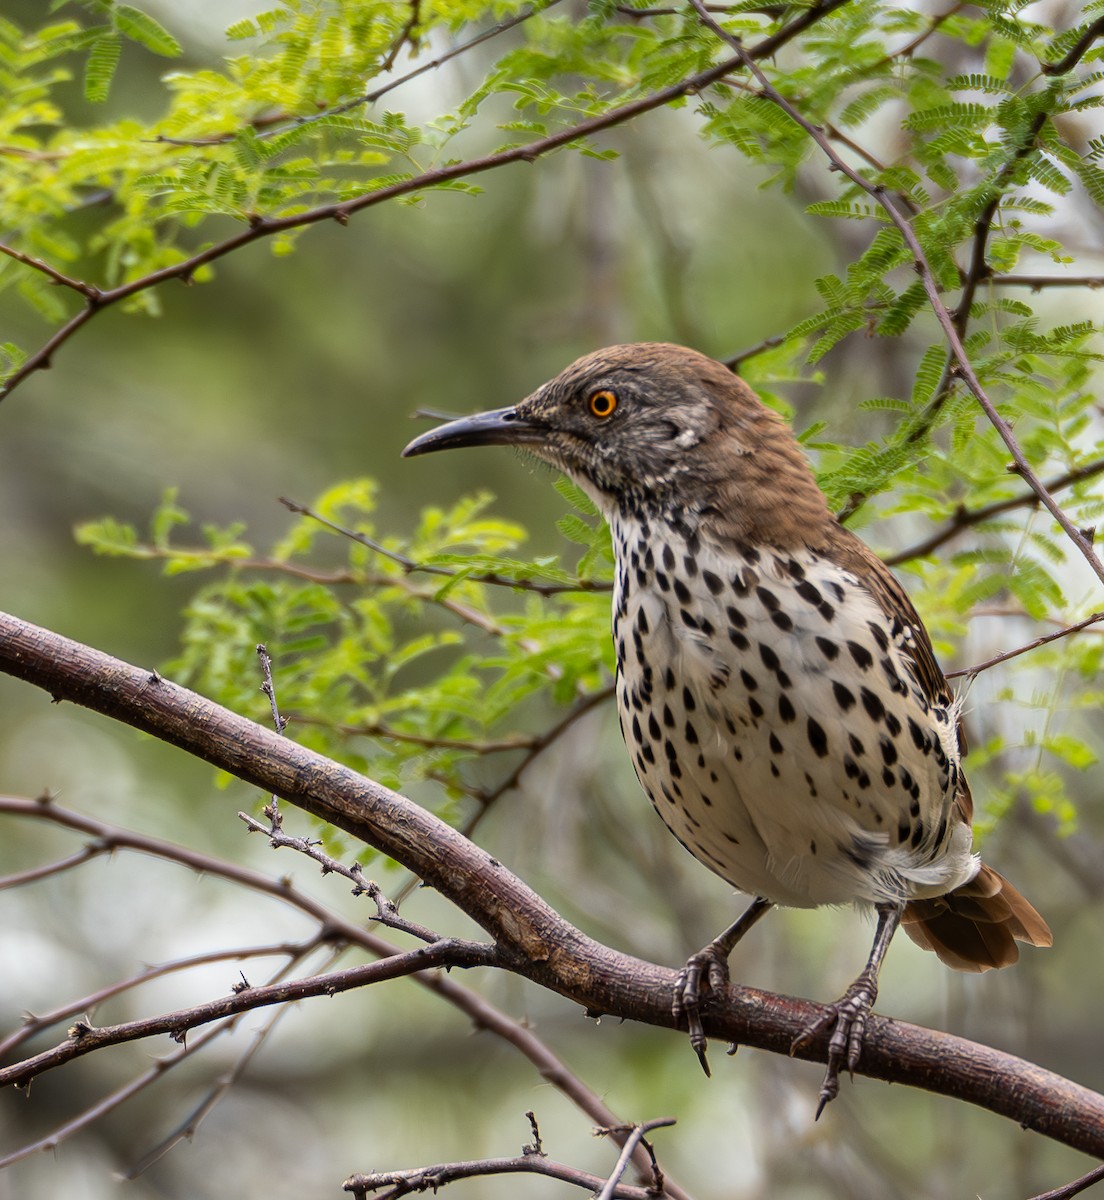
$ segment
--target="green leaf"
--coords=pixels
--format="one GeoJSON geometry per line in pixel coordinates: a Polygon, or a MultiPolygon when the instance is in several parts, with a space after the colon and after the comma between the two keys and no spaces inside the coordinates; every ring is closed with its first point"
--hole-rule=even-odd
{"type": "Polygon", "coordinates": [[[107,99],[119,61],[121,52],[121,39],[117,34],[109,32],[99,36],[93,44],[86,64],[84,82],[84,92],[86,99],[93,103],[103,103],[107,99]]]}
{"type": "Polygon", "coordinates": [[[142,45],[155,54],[171,58],[180,56],[182,49],[178,41],[151,16],[127,4],[115,3],[111,10],[112,18],[115,28],[126,37],[142,45]]]}

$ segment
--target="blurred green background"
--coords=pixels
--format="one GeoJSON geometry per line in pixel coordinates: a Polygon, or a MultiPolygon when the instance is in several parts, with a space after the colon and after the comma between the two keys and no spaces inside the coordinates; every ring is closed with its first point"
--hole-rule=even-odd
{"type": "MultiPolygon", "coordinates": [[[[263,241],[219,263],[213,284],[161,288],[161,320],[104,312],[0,407],[0,604],[12,613],[151,668],[173,656],[193,577],[162,578],[155,566],[99,559],[74,544],[73,525],[108,513],[142,526],[168,485],[200,523],[244,520],[260,546],[288,524],[279,495],[306,502],[336,480],[367,473],[381,480],[380,531],[410,529],[416,510],[489,485],[502,512],[530,527],[532,553],[568,553],[553,524],[565,507],[545,475],[504,453],[401,462],[417,408],[462,412],[514,402],[579,354],[615,340],[672,339],[723,357],[786,329],[815,306],[814,277],[837,267],[840,249],[802,208],[815,194],[785,196],[729,151],[707,149],[687,111],[666,111],[602,139],[622,155],[611,163],[564,155],[483,176],[483,198],[441,194],[415,206],[386,206],[304,235],[294,256],[276,259],[263,241]]],[[[406,981],[296,1007],[197,1135],[126,1187],[135,1200],[243,1194],[272,1200],[334,1193],[349,1172],[517,1152],[530,1135],[523,1113],[535,1110],[549,1154],[605,1174],[614,1156],[566,1101],[506,1047],[406,981]]],[[[664,1167],[700,1197],[1026,1196],[1088,1169],[1082,1157],[951,1101],[858,1080],[814,1127],[811,1118],[819,1068],[745,1050],[729,1061],[714,1048],[714,1079],[706,1082],[681,1036],[586,1019],[569,1003],[509,977],[467,980],[534,1027],[627,1121],[677,1114],[679,1125],[654,1137],[664,1167]]],[[[634,781],[610,711],[597,712],[498,805],[479,840],[587,932],[625,951],[674,965],[730,921],[738,902],[666,835],[634,781]]],[[[302,920],[218,882],[122,853],[112,860],[0,896],[0,1019],[10,1029],[24,1007],[38,1012],[154,962],[216,946],[302,935],[302,920]]],[[[988,842],[985,853],[1030,894],[1054,925],[1057,948],[982,979],[952,975],[902,938],[890,954],[878,1010],[1018,1051],[1091,1087],[1104,1088],[1098,1013],[1101,873],[1076,843],[1059,846],[1012,820],[988,842]]],[[[282,873],[354,917],[366,916],[343,884],[246,836],[234,813],[263,799],[168,748],[0,678],[0,791],[31,796],[48,789],[79,810],[282,873]]],[[[235,1034],[78,1138],[0,1174],[0,1197],[115,1195],[114,1171],[126,1170],[182,1118],[263,1022],[254,1015],[235,1034]]],[[[774,915],[733,958],[735,979],[820,999],[836,996],[865,957],[870,926],[850,911],[774,915]]],[[[856,396],[908,387],[910,346],[850,338],[821,364],[828,385],[790,388],[798,428],[823,418],[842,440],[867,437],[851,407],[856,396]]],[[[47,1131],[148,1064],[157,1045],[117,1049],[43,1077],[24,1095],[0,1094],[5,1151],[47,1131]]],[[[186,44],[189,66],[221,53],[220,29],[250,6],[179,1],[150,7],[186,44]]],[[[98,1024],[225,993],[236,973],[225,963],[97,1011],[98,1024]]],[[[0,871],[71,853],[78,839],[7,820],[0,831],[0,871]]],[[[135,54],[109,104],[120,112],[150,104],[160,64],[135,54]]],[[[403,98],[441,108],[469,82],[473,62],[425,76],[403,98]]],[[[457,1196],[564,1195],[562,1185],[528,1180],[455,1185],[457,1196]]],[[[4,338],[34,347],[49,333],[12,305],[0,313],[4,338]]],[[[416,920],[451,930],[460,922],[431,895],[416,893],[406,910],[416,920]]],[[[9,15],[31,22],[41,6],[6,0],[9,15]]],[[[866,530],[881,549],[893,539],[866,530]]]]}

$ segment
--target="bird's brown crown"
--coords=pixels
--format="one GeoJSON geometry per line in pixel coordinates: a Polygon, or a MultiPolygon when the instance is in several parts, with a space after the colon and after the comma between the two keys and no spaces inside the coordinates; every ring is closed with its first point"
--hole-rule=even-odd
{"type": "Polygon", "coordinates": [[[589,484],[609,506],[677,507],[697,512],[723,535],[784,546],[822,540],[826,524],[834,524],[807,462],[788,426],[756,397],[747,385],[716,360],[684,347],[661,342],[611,346],[582,357],[516,407],[518,422],[541,431],[541,437],[524,439],[534,453],[589,484]]]}

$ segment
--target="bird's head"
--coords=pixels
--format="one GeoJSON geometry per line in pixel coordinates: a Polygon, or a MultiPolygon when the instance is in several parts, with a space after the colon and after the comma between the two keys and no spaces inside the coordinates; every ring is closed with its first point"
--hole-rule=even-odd
{"type": "Polygon", "coordinates": [[[740,385],[720,364],[692,350],[673,345],[644,343],[609,347],[581,358],[517,405],[450,422],[415,439],[402,451],[405,457],[453,447],[495,444],[521,447],[565,472],[585,487],[605,509],[626,495],[660,495],[702,467],[700,447],[718,434],[727,419],[722,394],[740,385]]]}
{"type": "Polygon", "coordinates": [[[525,449],[571,476],[591,495],[608,517],[623,506],[675,506],[707,513],[721,509],[741,524],[741,515],[757,524],[768,499],[765,493],[786,485],[811,494],[822,512],[823,500],[790,430],[724,365],[689,348],[663,343],[616,345],[582,357],[517,405],[449,422],[413,440],[402,453],[408,457],[443,449],[481,445],[509,445],[525,449]]]}

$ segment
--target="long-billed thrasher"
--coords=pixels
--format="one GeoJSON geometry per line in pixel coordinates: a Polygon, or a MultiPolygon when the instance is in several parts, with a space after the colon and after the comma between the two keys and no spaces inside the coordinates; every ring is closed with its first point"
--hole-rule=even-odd
{"type": "Polygon", "coordinates": [[[693,855],[730,884],[756,898],[738,921],[689,960],[676,983],[674,1009],[706,1069],[701,996],[727,982],[729,953],[743,934],[774,904],[803,907],[852,902],[875,907],[878,925],[868,962],[859,977],[797,1043],[832,1028],[818,1112],[837,1094],[840,1066],[857,1067],[866,1019],[877,995],[879,968],[898,925],[952,968],[979,972],[1017,961],[1017,940],[1048,947],[1051,931],[1029,902],[972,852],[972,798],[961,767],[960,706],[935,660],[928,634],[902,586],[878,557],[833,517],[791,430],[739,379],[712,358],[673,344],[611,346],[582,358],[516,406],[450,422],[414,440],[403,452],[408,456],[454,447],[501,444],[524,448],[568,474],[592,497],[611,526],[617,569],[613,605],[619,720],[638,778],[667,827],[693,855]]]}

